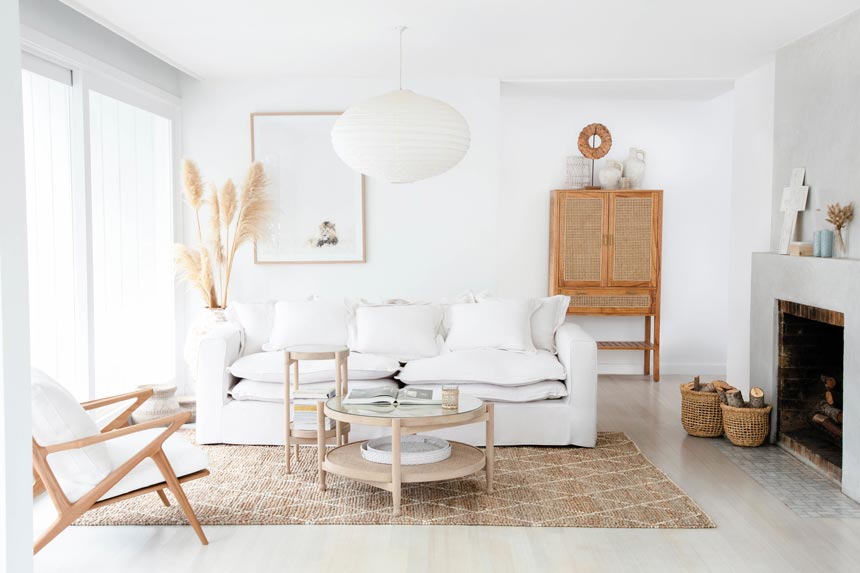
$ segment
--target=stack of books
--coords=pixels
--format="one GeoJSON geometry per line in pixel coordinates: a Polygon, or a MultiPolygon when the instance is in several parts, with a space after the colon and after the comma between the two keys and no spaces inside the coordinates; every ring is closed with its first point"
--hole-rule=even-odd
{"type": "MultiPolygon", "coordinates": [[[[317,417],[317,405],[319,401],[324,401],[335,396],[335,390],[333,389],[302,389],[291,392],[290,401],[292,429],[297,430],[307,430],[316,431],[318,428],[317,417]]],[[[325,418],[325,430],[332,430],[335,426],[335,421],[329,418],[325,418]]]]}

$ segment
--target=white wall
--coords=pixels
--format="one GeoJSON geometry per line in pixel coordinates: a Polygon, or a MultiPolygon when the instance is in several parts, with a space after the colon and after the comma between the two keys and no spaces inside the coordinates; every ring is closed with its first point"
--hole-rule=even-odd
{"type": "Polygon", "coordinates": [[[729,307],[727,349],[727,378],[733,385],[746,391],[750,386],[750,327],[751,257],[753,252],[770,250],[771,194],[773,173],[774,123],[774,94],[775,64],[770,63],[737,80],[734,87],[733,164],[731,206],[729,289],[729,307]]]}
{"type": "MultiPolygon", "coordinates": [[[[665,373],[724,373],[727,324],[727,297],[729,198],[731,184],[732,94],[724,94],[710,100],[626,99],[593,96],[579,97],[579,87],[502,83],[502,183],[499,220],[502,266],[499,273],[500,295],[531,295],[547,292],[548,210],[550,189],[563,188],[565,155],[578,155],[577,136],[584,125],[599,120],[611,130],[614,142],[608,158],[625,159],[630,146],[642,147],[648,152],[646,173],[642,188],[664,189],[662,316],[662,369],[665,373]]],[[[643,338],[642,317],[579,317],[575,318],[597,339],[636,340],[643,338]]],[[[602,372],[641,373],[642,353],[612,351],[600,353],[602,372]]]]}
{"type": "MultiPolygon", "coordinates": [[[[327,297],[347,296],[436,298],[449,297],[467,289],[495,289],[497,285],[496,258],[499,254],[496,215],[499,198],[499,83],[495,79],[410,79],[408,88],[449,102],[465,116],[471,128],[472,146],[462,162],[445,174],[414,184],[394,185],[368,179],[366,186],[367,263],[358,264],[254,265],[250,246],[239,252],[230,289],[231,300],[249,300],[296,297],[314,293],[327,297]]],[[[195,159],[205,178],[221,183],[228,176],[240,183],[250,162],[250,113],[256,111],[339,111],[365,98],[396,88],[393,80],[317,79],[313,80],[261,80],[229,82],[207,82],[187,81],[183,86],[183,155],[195,159]]],[[[186,237],[195,237],[186,208],[186,237]]],[[[200,306],[197,298],[190,298],[190,306],[200,306]]]]}
{"type": "Polygon", "coordinates": [[[19,20],[18,2],[0,2],[0,83],[4,88],[0,93],[0,170],[4,177],[0,215],[0,468],[0,571],[23,572],[32,570],[32,522],[30,418],[30,407],[26,214],[24,176],[24,156],[21,90],[19,20]]]}

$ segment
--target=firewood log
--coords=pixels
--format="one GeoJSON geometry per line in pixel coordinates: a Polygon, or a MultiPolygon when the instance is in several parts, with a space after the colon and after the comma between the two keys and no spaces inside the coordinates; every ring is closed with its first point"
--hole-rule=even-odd
{"type": "Polygon", "coordinates": [[[717,391],[713,383],[708,383],[701,386],[700,389],[701,392],[713,393],[717,392],[717,391]]]}
{"type": "Polygon", "coordinates": [[[829,434],[841,442],[843,433],[841,426],[822,413],[818,413],[812,416],[812,422],[829,434]]]}
{"type": "Polygon", "coordinates": [[[717,388],[717,392],[721,403],[724,404],[728,405],[726,390],[719,388],[717,388]]]}
{"type": "Polygon", "coordinates": [[[833,390],[837,385],[836,378],[824,375],[821,375],[821,379],[825,386],[826,390],[833,390]]]}
{"type": "Polygon", "coordinates": [[[764,393],[762,389],[758,387],[752,387],[749,392],[749,408],[765,408],[764,393]]]}
{"type": "Polygon", "coordinates": [[[700,376],[695,376],[692,382],[692,390],[695,391],[701,391],[701,389],[700,376]]]}
{"type": "Polygon", "coordinates": [[[726,392],[726,396],[727,400],[729,406],[739,408],[745,407],[745,404],[742,393],[739,389],[733,389],[726,392]]]}
{"type": "Polygon", "coordinates": [[[715,387],[718,391],[720,390],[727,391],[734,388],[732,386],[726,382],[721,380],[715,380],[717,381],[713,381],[713,383],[715,387]]]}
{"type": "Polygon", "coordinates": [[[835,390],[827,390],[824,395],[825,400],[828,404],[835,407],[839,400],[839,396],[835,390]]]}
{"type": "Polygon", "coordinates": [[[822,400],[818,406],[818,412],[827,416],[836,423],[841,424],[843,423],[843,412],[841,409],[831,406],[827,402],[822,400]]]}

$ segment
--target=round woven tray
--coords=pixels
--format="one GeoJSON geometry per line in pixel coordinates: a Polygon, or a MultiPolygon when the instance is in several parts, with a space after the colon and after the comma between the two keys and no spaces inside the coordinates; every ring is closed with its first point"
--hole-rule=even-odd
{"type": "Polygon", "coordinates": [[[723,420],[719,395],[714,392],[697,392],[692,390],[692,382],[680,385],[682,400],[681,414],[683,427],[689,435],[700,437],[720,437],[723,432],[723,420]]]}
{"type": "MultiPolygon", "coordinates": [[[[433,463],[447,459],[451,456],[451,446],[446,440],[432,436],[408,435],[401,437],[401,446],[400,461],[401,465],[416,465],[433,463]]],[[[370,440],[361,444],[361,454],[364,459],[371,462],[390,465],[392,461],[392,439],[390,436],[370,440]]]]}
{"type": "Polygon", "coordinates": [[[763,408],[735,408],[721,403],[724,430],[726,435],[734,445],[748,447],[756,447],[762,445],[769,434],[769,423],[772,406],[769,405],[763,408]]]}

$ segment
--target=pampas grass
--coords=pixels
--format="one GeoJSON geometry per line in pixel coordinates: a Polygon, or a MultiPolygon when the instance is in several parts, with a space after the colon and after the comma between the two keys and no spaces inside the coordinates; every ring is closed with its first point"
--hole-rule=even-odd
{"type": "Polygon", "coordinates": [[[270,212],[270,203],[265,190],[267,180],[261,163],[257,162],[251,165],[241,190],[238,194],[232,180],[228,179],[219,191],[215,183],[211,184],[208,202],[210,210],[206,241],[202,231],[199,212],[204,202],[204,189],[201,176],[193,161],[186,159],[183,163],[182,178],[187,202],[194,209],[198,228],[198,248],[194,249],[184,245],[176,245],[176,261],[178,276],[200,294],[209,308],[226,308],[229,284],[236,252],[245,243],[258,240],[263,236],[270,212]],[[235,229],[231,243],[230,230],[235,218],[235,229]],[[216,274],[218,286],[214,285],[216,274]]]}

